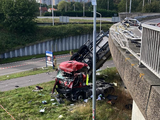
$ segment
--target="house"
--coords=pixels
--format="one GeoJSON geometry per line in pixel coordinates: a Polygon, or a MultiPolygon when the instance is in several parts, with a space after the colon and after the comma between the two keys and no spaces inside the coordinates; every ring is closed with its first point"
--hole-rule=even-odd
{"type": "Polygon", "coordinates": [[[39,10],[41,10],[41,13],[44,13],[48,11],[47,7],[39,7],[39,10]]]}
{"type": "MultiPolygon", "coordinates": [[[[52,8],[50,8],[49,7],[48,12],[52,12],[52,8]]],[[[53,11],[57,11],[57,9],[53,8],[53,11]]]]}

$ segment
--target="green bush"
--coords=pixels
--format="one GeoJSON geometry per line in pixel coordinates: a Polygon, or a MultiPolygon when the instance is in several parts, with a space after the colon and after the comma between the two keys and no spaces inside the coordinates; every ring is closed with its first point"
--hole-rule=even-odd
{"type": "MultiPolygon", "coordinates": [[[[63,16],[78,17],[83,17],[83,11],[69,11],[65,12],[61,11],[54,11],[54,16],[63,16]]],[[[100,14],[104,17],[111,17],[115,15],[113,14],[119,14],[115,11],[108,10],[100,9],[96,11],[100,13],[102,13],[100,14]]],[[[85,11],[85,16],[88,17],[93,17],[93,12],[91,11],[85,11]]],[[[46,16],[52,16],[52,12],[47,12],[43,15],[46,16]]],[[[98,14],[97,16],[99,16],[98,14]]]]}

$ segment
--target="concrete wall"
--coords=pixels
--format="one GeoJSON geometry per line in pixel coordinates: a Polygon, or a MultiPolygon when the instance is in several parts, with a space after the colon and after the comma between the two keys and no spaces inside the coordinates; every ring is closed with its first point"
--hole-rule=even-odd
{"type": "MultiPolygon", "coordinates": [[[[112,40],[111,36],[110,35],[109,41],[109,45],[110,49],[113,59],[115,65],[125,85],[130,93],[132,97],[142,114],[146,120],[160,120],[160,79],[158,78],[151,72],[146,68],[139,68],[138,64],[139,62],[137,59],[130,54],[127,54],[126,51],[121,48],[116,42],[117,41],[112,40]]],[[[137,120],[139,120],[138,117],[137,120]]]]}

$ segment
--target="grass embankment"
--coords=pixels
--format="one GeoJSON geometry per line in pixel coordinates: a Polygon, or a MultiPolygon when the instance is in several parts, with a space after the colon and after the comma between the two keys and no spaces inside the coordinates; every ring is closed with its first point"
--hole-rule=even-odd
{"type": "MultiPolygon", "coordinates": [[[[52,23],[53,21],[53,19],[51,18],[39,18],[34,20],[38,23],[52,23]]],[[[89,20],[79,19],[69,19],[69,23],[80,23],[89,22],[93,22],[93,20],[89,20]]],[[[54,18],[54,22],[56,23],[60,23],[58,18],[54,18]]],[[[96,22],[100,22],[100,20],[96,20],[96,22]]],[[[101,22],[107,22],[105,21],[101,20],[101,22]]]]}
{"type": "Polygon", "coordinates": [[[44,72],[48,73],[46,72],[52,72],[56,70],[51,67],[45,68],[46,67],[42,68],[34,68],[34,69],[22,72],[10,74],[6,75],[0,76],[0,81],[9,80],[10,79],[22,77],[32,75],[40,74],[41,73],[46,73],[44,72]]]}
{"type": "MultiPolygon", "coordinates": [[[[32,120],[63,120],[91,120],[92,118],[92,107],[91,100],[87,103],[80,102],[74,103],[74,106],[70,106],[71,102],[64,100],[66,102],[63,104],[59,104],[55,101],[50,101],[52,98],[50,93],[53,87],[54,83],[54,80],[50,82],[41,84],[38,85],[44,88],[43,91],[35,92],[31,91],[36,87],[34,86],[36,85],[23,88],[19,88],[15,90],[0,93],[0,104],[17,120],[27,120],[25,119],[32,120]],[[45,111],[42,115],[39,111],[45,107],[45,111]],[[47,104],[42,104],[43,99],[47,101],[47,104]],[[64,116],[61,118],[57,118],[61,115],[64,116]],[[56,103],[56,105],[52,105],[52,103],[56,103]]],[[[110,82],[117,82],[119,86],[115,87],[115,92],[111,94],[119,96],[117,97],[119,98],[115,101],[115,105],[111,105],[107,103],[107,99],[99,101],[96,102],[96,112],[97,120],[127,120],[131,119],[131,110],[127,110],[125,107],[126,104],[130,103],[129,99],[131,99],[131,98],[124,90],[119,87],[121,83],[121,81],[116,69],[117,68],[113,68],[102,71],[100,76],[97,78],[103,77],[107,75],[106,80],[110,79],[110,82]]],[[[0,119],[3,120],[7,119],[8,120],[12,118],[1,108],[0,109],[0,119]]]]}

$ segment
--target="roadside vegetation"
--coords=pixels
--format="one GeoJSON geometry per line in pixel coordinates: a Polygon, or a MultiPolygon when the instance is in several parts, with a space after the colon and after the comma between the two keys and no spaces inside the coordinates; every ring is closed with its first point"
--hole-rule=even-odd
{"type": "Polygon", "coordinates": [[[55,71],[56,68],[52,69],[54,68],[50,67],[45,68],[47,67],[43,67],[41,68],[34,68],[31,70],[26,71],[17,73],[10,74],[6,75],[0,76],[0,81],[9,80],[10,79],[22,77],[32,75],[40,74],[41,73],[46,73],[44,72],[49,73],[55,71]]]}
{"type": "MultiPolygon", "coordinates": [[[[43,91],[32,91],[37,85],[25,87],[23,88],[18,88],[14,90],[4,92],[0,92],[0,101],[1,105],[5,108],[5,110],[0,107],[0,119],[3,120],[8,119],[6,120],[11,119],[11,116],[5,111],[7,111],[17,120],[33,119],[36,120],[88,120],[92,119],[92,102],[91,98],[86,104],[82,101],[76,102],[73,103],[69,101],[64,99],[64,103],[63,104],[59,104],[56,100],[52,101],[50,100],[52,99],[56,99],[51,94],[52,89],[54,84],[54,81],[52,81],[47,83],[38,84],[38,86],[43,87],[43,91]],[[45,109],[44,113],[40,113],[39,110],[44,109],[45,107],[45,109]],[[43,105],[42,101],[46,101],[48,103],[44,104],[43,105]]],[[[115,91],[109,94],[116,95],[118,96],[117,100],[114,100],[115,104],[109,104],[107,99],[102,100],[96,102],[96,112],[97,120],[130,120],[131,118],[131,110],[130,110],[125,107],[126,105],[131,103],[132,100],[129,94],[121,86],[122,81],[121,81],[120,77],[117,72],[116,68],[108,68],[107,70],[101,71],[99,77],[106,78],[107,83],[109,78],[110,82],[110,83],[114,82],[118,84],[115,87],[115,91]],[[113,77],[107,78],[106,75],[109,76],[107,77],[111,76],[113,77]]],[[[105,96],[106,96],[110,93],[106,93],[105,96]]]]}
{"type": "MultiPolygon", "coordinates": [[[[77,24],[71,25],[73,24],[70,24],[66,25],[51,26],[37,27],[36,33],[21,34],[15,33],[11,33],[5,29],[5,28],[1,26],[0,29],[0,53],[2,53],[11,50],[17,49],[24,46],[29,45],[40,42],[45,41],[49,39],[53,39],[53,40],[66,37],[80,35],[89,33],[93,33],[93,25],[91,24],[77,24]]],[[[102,24],[102,28],[105,32],[106,31],[110,28],[111,24],[102,24]]],[[[97,30],[99,30],[99,23],[97,26],[97,30]]]]}

